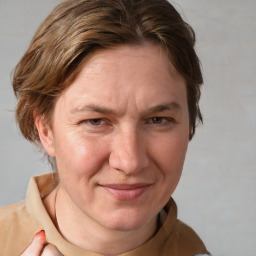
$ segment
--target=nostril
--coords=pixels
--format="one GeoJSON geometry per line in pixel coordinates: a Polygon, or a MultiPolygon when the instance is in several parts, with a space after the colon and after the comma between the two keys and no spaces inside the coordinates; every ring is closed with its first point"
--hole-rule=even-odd
{"type": "Polygon", "coordinates": [[[125,171],[119,168],[115,168],[116,170],[120,172],[126,174],[124,175],[128,175],[125,171]]]}

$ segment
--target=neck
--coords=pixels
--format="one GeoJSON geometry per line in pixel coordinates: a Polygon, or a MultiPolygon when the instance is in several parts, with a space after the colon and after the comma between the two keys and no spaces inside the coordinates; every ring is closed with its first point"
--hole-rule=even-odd
{"type": "Polygon", "coordinates": [[[59,187],[56,193],[56,197],[54,210],[55,214],[55,224],[62,236],[71,243],[81,248],[101,254],[106,255],[119,255],[132,250],[143,244],[153,236],[157,226],[157,216],[144,226],[141,228],[135,230],[121,231],[110,229],[101,225],[85,213],[80,210],[73,202],[61,187],[59,187]]]}

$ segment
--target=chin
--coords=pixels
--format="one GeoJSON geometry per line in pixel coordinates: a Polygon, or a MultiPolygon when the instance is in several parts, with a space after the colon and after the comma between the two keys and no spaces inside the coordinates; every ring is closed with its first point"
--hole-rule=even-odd
{"type": "Polygon", "coordinates": [[[126,211],[120,211],[117,213],[115,213],[106,220],[106,224],[105,226],[110,229],[118,231],[130,231],[137,230],[141,228],[142,228],[149,223],[152,218],[153,220],[152,216],[151,218],[146,214],[144,214],[140,211],[124,210],[126,211]]]}

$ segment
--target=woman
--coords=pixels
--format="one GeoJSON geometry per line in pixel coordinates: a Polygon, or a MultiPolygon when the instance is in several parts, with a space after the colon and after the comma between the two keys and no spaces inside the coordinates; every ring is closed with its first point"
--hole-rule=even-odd
{"type": "Polygon", "coordinates": [[[56,166],[56,173],[31,178],[25,201],[0,209],[1,255],[123,255],[127,256],[144,255],[193,255],[206,254],[207,251],[202,241],[192,229],[177,219],[177,207],[171,196],[179,181],[189,140],[193,137],[197,120],[202,121],[198,104],[202,79],[199,62],[194,49],[195,38],[192,28],[186,24],[168,1],[162,0],[66,0],[56,7],[39,28],[25,54],[16,67],[13,79],[13,88],[18,99],[16,118],[24,137],[42,147],[50,159],[54,159],[56,166]]]}

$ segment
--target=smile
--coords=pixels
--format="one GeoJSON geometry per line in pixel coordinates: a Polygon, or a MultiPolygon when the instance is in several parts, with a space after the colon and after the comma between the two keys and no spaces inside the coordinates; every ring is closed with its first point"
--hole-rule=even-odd
{"type": "Polygon", "coordinates": [[[151,185],[151,184],[110,184],[106,185],[101,185],[103,189],[116,199],[122,201],[131,201],[136,199],[140,197],[143,193],[147,191],[151,185]]]}

